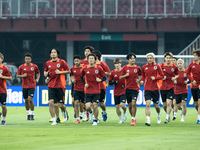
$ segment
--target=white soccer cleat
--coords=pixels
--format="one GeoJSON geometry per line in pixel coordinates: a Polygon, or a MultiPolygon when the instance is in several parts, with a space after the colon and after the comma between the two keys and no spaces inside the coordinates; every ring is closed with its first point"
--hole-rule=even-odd
{"type": "Polygon", "coordinates": [[[151,126],[150,121],[151,120],[147,120],[145,123],[146,126],[151,126]]]}
{"type": "Polygon", "coordinates": [[[117,123],[120,124],[125,123],[123,122],[125,121],[121,120],[117,123]]]}
{"type": "Polygon", "coordinates": [[[54,122],[50,125],[57,125],[57,122],[54,122]]]}
{"type": "Polygon", "coordinates": [[[161,122],[161,116],[159,115],[157,115],[157,123],[160,124],[161,122]]]}
{"type": "Polygon", "coordinates": [[[184,122],[184,118],[183,120],[182,118],[180,122],[184,122]]]}
{"type": "Polygon", "coordinates": [[[97,126],[97,122],[93,122],[92,126],[93,124],[93,126],[97,126]]]}

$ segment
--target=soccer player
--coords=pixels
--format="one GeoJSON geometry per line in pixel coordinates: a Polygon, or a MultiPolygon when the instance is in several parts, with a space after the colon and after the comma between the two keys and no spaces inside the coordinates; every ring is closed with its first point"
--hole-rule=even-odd
{"type": "Polygon", "coordinates": [[[166,114],[166,118],[164,122],[166,125],[170,120],[170,116],[172,104],[174,93],[174,79],[175,81],[178,77],[178,70],[177,66],[172,63],[171,62],[173,55],[171,52],[168,52],[164,54],[165,62],[161,64],[160,65],[162,70],[164,74],[164,76],[160,90],[163,103],[163,109],[165,110],[166,114]]]}
{"type": "Polygon", "coordinates": [[[175,65],[177,66],[177,62],[178,58],[174,57],[172,57],[172,61],[171,62],[175,65]]]}
{"type": "Polygon", "coordinates": [[[198,115],[197,122],[195,123],[200,124],[200,89],[199,91],[200,87],[200,50],[195,50],[193,51],[194,61],[190,63],[187,70],[188,78],[190,79],[191,83],[191,92],[194,100],[195,106],[196,111],[197,109],[198,115]]]}
{"type": "Polygon", "coordinates": [[[83,113],[83,109],[85,105],[84,102],[84,85],[81,80],[80,75],[81,77],[81,73],[83,66],[81,63],[81,56],[79,55],[75,55],[74,58],[74,63],[75,65],[71,67],[71,75],[72,83],[74,83],[74,107],[75,113],[77,120],[75,123],[76,124],[80,123],[80,122],[79,112],[78,107],[80,101],[80,107],[81,117],[83,113]]]}
{"type": "Polygon", "coordinates": [[[105,73],[101,67],[97,65],[96,66],[95,60],[96,62],[96,56],[93,54],[89,54],[88,57],[89,65],[84,66],[82,70],[81,77],[81,79],[85,86],[85,90],[86,104],[86,111],[91,113],[91,102],[93,106],[94,121],[92,125],[96,126],[97,125],[98,111],[98,105],[100,94],[100,87],[99,83],[105,81],[106,79],[105,73]],[[84,78],[85,76],[85,80],[84,78]]]}
{"type": "Polygon", "coordinates": [[[142,75],[141,84],[143,84],[144,84],[144,91],[144,95],[146,103],[146,108],[145,110],[147,122],[146,120],[145,125],[150,126],[150,109],[151,101],[155,102],[154,103],[154,106],[156,110],[157,114],[157,123],[160,124],[161,122],[160,110],[159,103],[159,92],[158,81],[162,79],[163,79],[164,75],[162,71],[160,66],[155,62],[155,57],[154,53],[150,53],[146,54],[147,61],[148,63],[142,67],[142,75]],[[145,85],[144,83],[144,79],[145,81],[145,85]]]}
{"type": "Polygon", "coordinates": [[[81,65],[82,63],[85,67],[85,65],[89,65],[88,58],[87,60],[88,55],[92,53],[94,51],[94,47],[90,46],[86,46],[85,48],[84,46],[84,51],[85,59],[81,60],[81,65]]]}
{"type": "Polygon", "coordinates": [[[112,71],[110,76],[109,77],[109,84],[112,85],[114,84],[114,99],[116,107],[116,112],[120,120],[119,123],[120,124],[124,122],[121,115],[120,106],[120,104],[123,110],[123,116],[125,121],[127,119],[127,115],[126,111],[127,109],[125,104],[126,100],[125,91],[125,80],[123,79],[120,80],[119,78],[123,73],[121,69],[121,65],[122,65],[121,59],[115,59],[113,63],[114,63],[115,69],[112,71]]]}
{"type": "Polygon", "coordinates": [[[186,111],[186,105],[188,93],[187,80],[187,70],[183,68],[184,64],[184,60],[182,59],[178,59],[177,64],[178,64],[179,74],[178,72],[179,77],[174,81],[175,86],[174,93],[175,91],[175,95],[174,97],[176,101],[175,105],[174,106],[174,113],[173,120],[176,120],[176,117],[178,109],[181,110],[182,110],[182,117],[181,122],[184,122],[184,120],[186,113],[187,109],[186,111]],[[182,103],[182,108],[181,106],[182,103]]]}
{"type": "Polygon", "coordinates": [[[34,120],[34,105],[33,98],[35,90],[36,84],[37,83],[39,82],[40,77],[40,73],[39,69],[37,65],[32,63],[32,54],[28,53],[26,54],[25,55],[25,63],[23,64],[18,68],[17,75],[18,78],[22,78],[22,82],[23,96],[25,100],[25,106],[27,113],[27,120],[34,120]],[[35,73],[36,75],[36,80],[35,77],[35,73]]]}
{"type": "Polygon", "coordinates": [[[119,77],[121,78],[119,79],[124,79],[125,77],[125,84],[126,92],[125,90],[126,96],[126,98],[128,103],[130,115],[132,116],[131,125],[134,126],[135,126],[137,121],[135,117],[136,115],[136,103],[139,91],[140,86],[139,83],[141,79],[142,75],[141,72],[141,68],[135,64],[136,55],[133,53],[131,53],[127,55],[126,58],[129,64],[124,66],[122,69],[123,75],[119,77]]]}
{"type": "Polygon", "coordinates": [[[1,123],[1,125],[5,125],[7,110],[6,105],[7,91],[7,87],[6,80],[12,80],[12,77],[10,73],[8,68],[4,65],[2,63],[4,59],[4,57],[2,53],[0,53],[0,99],[2,110],[3,117],[1,123]]]}
{"type": "MultiPolygon", "coordinates": [[[[52,59],[46,62],[44,71],[44,75],[45,77],[49,75],[48,89],[49,99],[49,108],[50,114],[52,118],[53,122],[51,125],[56,125],[57,123],[55,117],[55,112],[59,112],[57,109],[55,110],[54,106],[59,106],[62,110],[64,113],[64,121],[67,121],[68,119],[68,115],[65,104],[63,106],[65,92],[65,88],[66,84],[65,75],[70,73],[70,71],[67,63],[63,60],[59,58],[58,57],[60,53],[61,52],[57,49],[53,48],[53,49],[49,51],[50,55],[50,56],[52,59]]],[[[57,120],[59,119],[58,117],[57,120]]]]}
{"type": "MultiPolygon", "coordinates": [[[[104,81],[100,83],[100,93],[99,104],[102,110],[102,115],[103,121],[106,121],[107,119],[107,113],[105,103],[104,104],[106,94],[106,90],[107,84],[106,86],[106,81],[104,81]]],[[[92,52],[94,53],[93,54],[97,55],[96,56],[96,64],[102,67],[102,68],[107,76],[111,75],[110,70],[107,64],[101,61],[100,62],[101,56],[101,52],[97,50],[96,50],[92,52]]]]}

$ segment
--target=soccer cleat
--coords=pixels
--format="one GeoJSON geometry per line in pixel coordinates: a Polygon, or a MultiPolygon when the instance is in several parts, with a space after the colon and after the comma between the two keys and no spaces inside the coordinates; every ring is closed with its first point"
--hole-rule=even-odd
{"type": "Polygon", "coordinates": [[[58,117],[56,120],[56,123],[61,123],[60,119],[58,117]]]}
{"type": "Polygon", "coordinates": [[[174,118],[171,120],[175,121],[176,119],[176,117],[172,117],[174,118]]]}
{"type": "Polygon", "coordinates": [[[27,120],[30,120],[30,116],[32,115],[27,115],[27,120]]]}
{"type": "Polygon", "coordinates": [[[30,115],[30,120],[34,120],[34,115],[30,115]]]}
{"type": "Polygon", "coordinates": [[[53,122],[52,117],[49,121],[49,122],[53,122]]]}
{"type": "Polygon", "coordinates": [[[124,121],[127,120],[127,112],[125,112],[124,114],[123,112],[124,121]]]}
{"type": "Polygon", "coordinates": [[[132,118],[131,122],[131,126],[136,126],[136,124],[137,120],[133,120],[132,118]]]}
{"type": "Polygon", "coordinates": [[[1,125],[5,125],[5,120],[2,120],[1,125]]]}
{"type": "Polygon", "coordinates": [[[57,125],[57,122],[54,122],[50,125],[57,125]]]}
{"type": "Polygon", "coordinates": [[[168,119],[165,119],[164,123],[166,124],[170,121],[168,119]]]}
{"type": "Polygon", "coordinates": [[[147,120],[145,123],[146,126],[151,126],[150,121],[147,120]]]}
{"type": "Polygon", "coordinates": [[[65,122],[64,121],[64,117],[61,117],[60,120],[61,123],[65,122]]]}
{"type": "Polygon", "coordinates": [[[120,124],[125,123],[123,122],[125,121],[121,120],[117,123],[120,124]]]}
{"type": "Polygon", "coordinates": [[[97,126],[97,122],[93,122],[92,126],[93,124],[93,126],[97,126]]]}
{"type": "Polygon", "coordinates": [[[183,120],[182,118],[180,122],[184,122],[184,118],[183,120]]]}
{"type": "Polygon", "coordinates": [[[199,124],[200,124],[200,120],[198,118],[196,123],[199,124]]]}
{"type": "Polygon", "coordinates": [[[65,110],[64,115],[64,122],[68,121],[69,120],[69,116],[67,110],[65,110]]]}
{"type": "Polygon", "coordinates": [[[157,115],[157,123],[160,124],[161,122],[161,116],[159,115],[157,115]]]}
{"type": "Polygon", "coordinates": [[[80,120],[78,120],[74,123],[77,124],[81,123],[80,122],[80,120]]]}
{"type": "Polygon", "coordinates": [[[107,119],[107,113],[103,114],[103,121],[105,122],[107,119]]]}
{"type": "Polygon", "coordinates": [[[84,117],[80,116],[80,120],[84,119],[82,118],[84,117]]]}

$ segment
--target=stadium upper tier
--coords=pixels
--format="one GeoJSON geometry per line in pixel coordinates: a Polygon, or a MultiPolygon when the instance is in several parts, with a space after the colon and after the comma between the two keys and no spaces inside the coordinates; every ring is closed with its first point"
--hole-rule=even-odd
{"type": "Polygon", "coordinates": [[[0,18],[18,17],[23,18],[23,17],[27,18],[60,17],[85,17],[94,18],[98,17],[105,18],[133,18],[137,17],[141,18],[152,17],[164,17],[162,18],[171,17],[195,17],[200,16],[200,2],[197,0],[0,0],[0,18]]]}

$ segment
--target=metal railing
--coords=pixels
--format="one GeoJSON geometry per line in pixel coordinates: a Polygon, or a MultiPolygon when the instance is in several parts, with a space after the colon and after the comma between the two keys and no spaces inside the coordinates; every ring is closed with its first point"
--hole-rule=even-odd
{"type": "Polygon", "coordinates": [[[195,17],[200,16],[200,4],[199,8],[195,8],[195,3],[198,3],[197,0],[0,0],[0,18],[15,17],[22,18],[31,17],[35,18],[42,17],[73,17],[71,18],[78,17],[87,17],[91,18],[96,17],[111,18],[111,17],[115,18],[124,17],[129,18],[140,17],[144,18],[151,17],[195,17]],[[193,10],[196,9],[197,11],[193,10]]]}

